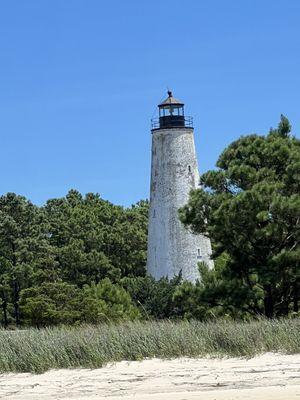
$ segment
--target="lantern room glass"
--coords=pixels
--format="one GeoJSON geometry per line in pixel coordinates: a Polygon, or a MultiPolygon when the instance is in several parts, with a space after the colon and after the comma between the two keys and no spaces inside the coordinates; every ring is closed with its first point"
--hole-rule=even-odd
{"type": "Polygon", "coordinates": [[[168,105],[164,106],[161,106],[159,109],[159,115],[160,117],[173,116],[183,116],[184,114],[184,106],[182,105],[168,105]]]}

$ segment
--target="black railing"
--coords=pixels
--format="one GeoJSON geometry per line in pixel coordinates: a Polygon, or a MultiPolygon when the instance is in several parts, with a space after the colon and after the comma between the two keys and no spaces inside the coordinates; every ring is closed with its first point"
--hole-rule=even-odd
{"type": "Polygon", "coordinates": [[[153,118],[151,121],[151,129],[163,129],[174,128],[185,127],[192,128],[193,126],[193,118],[190,116],[161,116],[163,117],[153,118]]]}

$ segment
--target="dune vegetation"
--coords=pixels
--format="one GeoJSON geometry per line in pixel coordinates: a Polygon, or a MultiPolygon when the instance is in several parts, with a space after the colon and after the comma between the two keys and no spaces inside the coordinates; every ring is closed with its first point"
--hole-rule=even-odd
{"type": "Polygon", "coordinates": [[[256,321],[244,322],[221,321],[213,322],[187,321],[147,321],[125,322],[118,324],[105,324],[74,327],[58,327],[10,331],[0,330],[0,372],[24,372],[41,373],[49,369],[72,368],[98,368],[110,362],[115,362],[123,360],[141,360],[147,358],[156,358],[168,359],[179,357],[203,357],[207,356],[220,357],[228,356],[249,357],[265,352],[300,353],[300,318],[290,319],[273,320],[261,319],[256,321]]]}

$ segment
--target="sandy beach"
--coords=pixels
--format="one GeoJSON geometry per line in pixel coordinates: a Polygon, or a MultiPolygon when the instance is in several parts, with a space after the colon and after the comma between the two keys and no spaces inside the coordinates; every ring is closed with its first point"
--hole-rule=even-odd
{"type": "Polygon", "coordinates": [[[104,368],[91,370],[84,369],[64,370],[52,370],[40,375],[26,374],[1,374],[0,379],[0,399],[40,400],[93,399],[130,400],[134,399],[143,400],[194,400],[198,399],[213,400],[269,400],[289,400],[300,399],[300,355],[265,354],[248,360],[239,358],[207,359],[190,359],[184,358],[172,360],[163,360],[155,359],[138,362],[122,362],[108,365],[104,368]]]}

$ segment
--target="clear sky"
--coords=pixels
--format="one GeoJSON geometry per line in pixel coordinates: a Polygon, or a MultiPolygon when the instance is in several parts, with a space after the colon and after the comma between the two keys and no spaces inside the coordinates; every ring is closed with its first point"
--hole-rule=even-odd
{"type": "Polygon", "coordinates": [[[200,173],[214,167],[217,157],[223,148],[242,134],[253,133],[266,133],[271,126],[275,127],[282,112],[291,120],[295,134],[300,131],[300,0],[294,0],[108,0],[10,0],[0,2],[0,131],[1,135],[0,180],[0,194],[11,191],[24,195],[37,204],[42,204],[49,198],[64,196],[71,187],[83,192],[98,192],[104,198],[118,204],[129,205],[148,196],[151,146],[150,120],[158,102],[164,98],[168,86],[186,105],[186,114],[194,117],[195,134],[200,173]]]}

